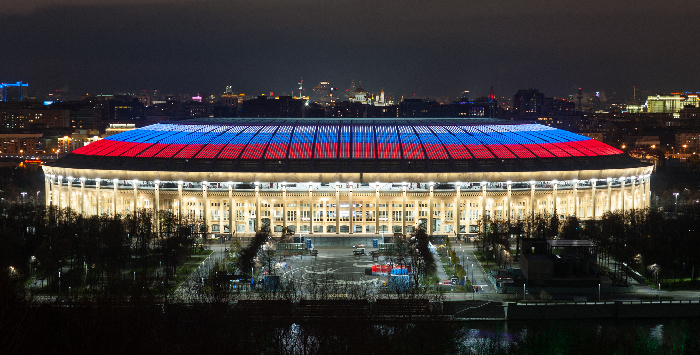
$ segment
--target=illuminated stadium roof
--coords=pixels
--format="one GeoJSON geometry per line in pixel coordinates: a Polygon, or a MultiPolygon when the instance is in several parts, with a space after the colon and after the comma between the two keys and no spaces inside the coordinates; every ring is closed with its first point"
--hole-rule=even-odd
{"type": "Polygon", "coordinates": [[[620,150],[584,136],[538,124],[486,124],[474,124],[474,121],[453,119],[413,120],[349,120],[259,119],[214,119],[174,124],[157,124],[111,136],[75,150],[69,155],[57,161],[53,166],[89,169],[176,171],[256,171],[343,172],[414,171],[426,168],[433,172],[572,170],[636,167],[643,165],[620,150]]]}

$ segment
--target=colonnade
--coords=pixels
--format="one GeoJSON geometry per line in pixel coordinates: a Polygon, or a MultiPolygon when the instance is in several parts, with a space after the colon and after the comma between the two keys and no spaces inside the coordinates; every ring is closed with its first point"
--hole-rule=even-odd
{"type": "Polygon", "coordinates": [[[46,174],[46,204],[61,208],[68,207],[87,215],[126,214],[140,208],[151,209],[157,221],[163,211],[188,220],[205,220],[210,233],[252,233],[267,224],[276,232],[286,227],[299,233],[317,234],[324,233],[345,234],[411,232],[422,222],[430,233],[474,233],[477,221],[485,216],[498,220],[523,220],[535,213],[555,213],[562,217],[574,215],[582,219],[598,219],[607,211],[647,208],[650,200],[649,175],[629,176],[602,179],[533,181],[519,182],[506,181],[395,183],[380,182],[368,183],[339,182],[333,183],[316,183],[258,182],[252,183],[226,182],[147,181],[111,179],[89,179],[46,174]]]}

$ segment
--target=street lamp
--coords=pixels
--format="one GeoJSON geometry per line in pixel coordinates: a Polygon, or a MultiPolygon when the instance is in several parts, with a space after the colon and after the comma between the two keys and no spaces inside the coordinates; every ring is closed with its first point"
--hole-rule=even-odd
{"type": "Polygon", "coordinates": [[[672,194],[674,195],[675,198],[674,211],[675,214],[677,211],[677,200],[679,193],[677,192],[672,194]]]}
{"type": "Polygon", "coordinates": [[[23,205],[25,203],[25,199],[27,192],[21,192],[22,198],[23,205]]]}

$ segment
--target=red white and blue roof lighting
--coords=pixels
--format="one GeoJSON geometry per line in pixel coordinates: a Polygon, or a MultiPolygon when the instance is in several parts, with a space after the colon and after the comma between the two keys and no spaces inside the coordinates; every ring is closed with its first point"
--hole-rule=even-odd
{"type": "Polygon", "coordinates": [[[620,150],[585,136],[539,124],[485,125],[341,125],[307,124],[303,125],[203,124],[156,124],[150,126],[114,135],[75,150],[74,154],[95,156],[191,159],[247,160],[324,159],[435,160],[460,160],[560,158],[601,156],[623,154],[620,150]]]}

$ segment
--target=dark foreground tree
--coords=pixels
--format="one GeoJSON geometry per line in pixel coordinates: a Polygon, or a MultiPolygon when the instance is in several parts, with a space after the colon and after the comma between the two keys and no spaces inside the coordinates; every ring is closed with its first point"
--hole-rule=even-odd
{"type": "MultiPolygon", "coordinates": [[[[255,259],[264,244],[269,240],[270,236],[269,228],[264,227],[260,229],[255,235],[248,246],[244,247],[241,251],[237,261],[237,268],[239,272],[246,274],[252,271],[255,265],[255,259]]],[[[251,275],[251,277],[255,275],[251,275]]]]}
{"type": "Polygon", "coordinates": [[[437,268],[434,254],[430,251],[430,243],[428,233],[423,229],[419,227],[413,235],[410,242],[411,249],[415,251],[413,256],[414,272],[415,278],[422,277],[428,277],[436,272],[437,268]]]}

